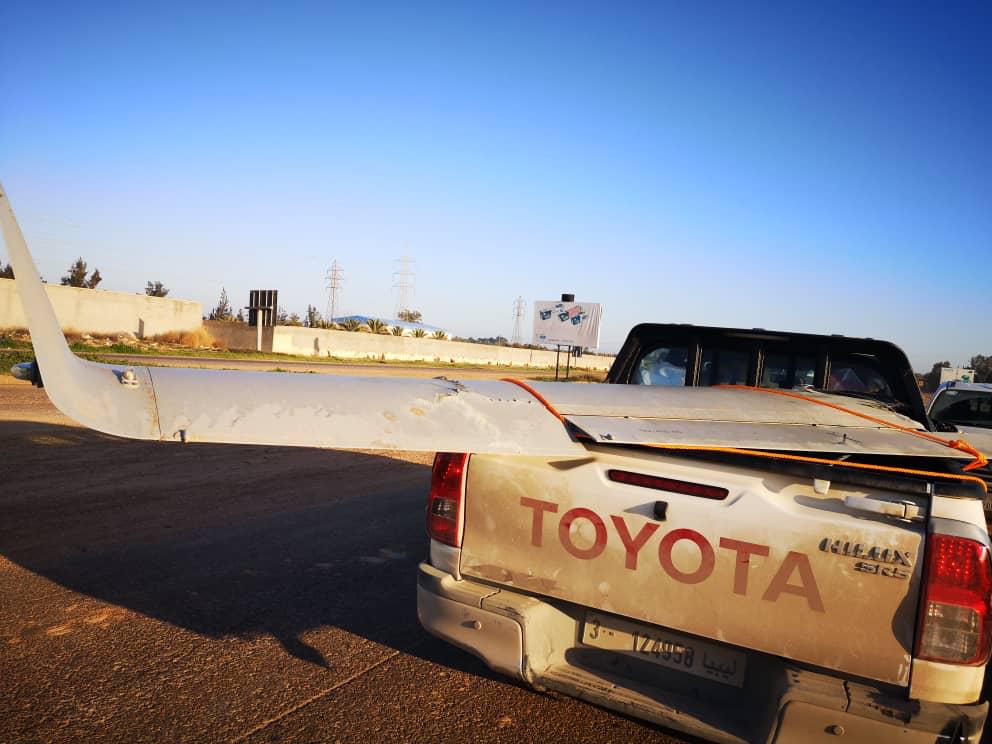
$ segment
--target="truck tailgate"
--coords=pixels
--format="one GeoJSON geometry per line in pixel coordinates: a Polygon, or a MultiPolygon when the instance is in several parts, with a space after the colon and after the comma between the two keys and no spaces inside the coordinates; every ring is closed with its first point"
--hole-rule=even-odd
{"type": "MultiPolygon", "coordinates": [[[[466,576],[572,602],[589,608],[903,687],[908,684],[919,593],[925,523],[877,515],[856,507],[869,494],[850,486],[832,486],[826,494],[815,493],[811,481],[776,474],[635,451],[596,447],[587,458],[566,460],[478,455],[470,459],[466,486],[465,525],[460,570],[466,576]]],[[[871,493],[872,499],[906,500],[906,494],[871,493]]],[[[923,515],[928,504],[917,502],[923,515]]]]}

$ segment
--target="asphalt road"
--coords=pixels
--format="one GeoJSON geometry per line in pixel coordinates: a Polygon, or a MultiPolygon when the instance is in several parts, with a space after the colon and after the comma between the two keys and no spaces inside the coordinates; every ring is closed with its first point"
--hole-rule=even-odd
{"type": "Polygon", "coordinates": [[[42,391],[0,377],[0,742],[153,741],[311,742],[316,741],[466,741],[673,742],[663,731],[563,696],[537,693],[489,672],[477,659],[423,633],[415,616],[415,566],[424,554],[423,512],[431,456],[212,445],[174,445],[122,441],[73,426],[53,409],[42,391]]]}

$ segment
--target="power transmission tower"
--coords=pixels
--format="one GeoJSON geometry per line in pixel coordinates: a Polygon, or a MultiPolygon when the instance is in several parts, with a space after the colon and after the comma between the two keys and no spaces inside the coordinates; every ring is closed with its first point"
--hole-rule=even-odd
{"type": "Polygon", "coordinates": [[[396,292],[396,304],[394,310],[394,317],[398,317],[400,310],[410,309],[410,301],[415,290],[414,279],[415,274],[412,268],[415,261],[412,257],[403,256],[394,260],[393,287],[396,292]]]}
{"type": "Polygon", "coordinates": [[[523,329],[523,321],[525,313],[525,301],[522,296],[518,296],[514,303],[514,328],[511,343],[516,344],[522,343],[523,329]]]}
{"type": "Polygon", "coordinates": [[[344,279],[343,271],[335,258],[328,270],[326,276],[326,287],[329,292],[329,296],[326,321],[333,322],[337,314],[339,307],[339,294],[342,288],[344,279]]]}

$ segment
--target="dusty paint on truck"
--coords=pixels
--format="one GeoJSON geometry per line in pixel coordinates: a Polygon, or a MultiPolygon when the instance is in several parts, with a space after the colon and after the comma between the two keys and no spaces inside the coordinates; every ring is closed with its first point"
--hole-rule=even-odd
{"type": "MultiPolygon", "coordinates": [[[[716,555],[713,545],[697,530],[686,528],[676,528],[664,533],[658,542],[657,557],[659,565],[670,578],[684,584],[698,584],[709,578],[715,569],[716,555]],[[681,541],[690,542],[698,552],[698,558],[689,558],[684,562],[695,566],[684,571],[675,565],[674,554],[681,541]]],[[[600,556],[608,545],[610,532],[605,521],[596,511],[583,507],[574,507],[565,512],[558,523],[557,536],[562,548],[579,560],[591,560],[600,556]],[[595,536],[591,545],[580,547],[575,536],[582,533],[582,528],[576,528],[576,520],[587,520],[591,525],[595,536]]],[[[805,597],[811,611],[824,612],[823,603],[806,554],[789,550],[762,596],[763,600],[776,601],[784,592],[805,597]],[[799,583],[790,583],[795,572],[799,583]]],[[[659,529],[655,522],[640,523],[636,536],[632,535],[629,520],[640,522],[638,518],[615,514],[609,516],[625,552],[624,568],[637,571],[638,555],[659,529]]],[[[733,593],[746,595],[751,556],[770,556],[770,546],[720,536],[719,547],[734,552],[734,569],[733,593]]],[[[544,514],[558,514],[559,504],[521,496],[520,505],[532,509],[531,546],[541,548],[544,544],[544,514]]]]}
{"type": "MultiPolygon", "coordinates": [[[[858,511],[845,504],[845,497],[864,498],[866,493],[834,486],[824,495],[785,476],[758,472],[748,473],[709,463],[697,466],[675,458],[640,453],[636,457],[599,448],[594,459],[579,462],[473,455],[468,468],[465,529],[460,568],[462,574],[712,639],[888,683],[908,685],[920,580],[924,523],[890,519],[858,511]],[[609,468],[617,468],[724,487],[728,498],[715,500],[615,483],[606,476],[609,468]],[[664,522],[655,519],[655,503],[666,502],[664,522]]],[[[892,501],[906,500],[905,494],[890,494],[892,501]]],[[[887,496],[873,491],[876,500],[887,496]]]]}

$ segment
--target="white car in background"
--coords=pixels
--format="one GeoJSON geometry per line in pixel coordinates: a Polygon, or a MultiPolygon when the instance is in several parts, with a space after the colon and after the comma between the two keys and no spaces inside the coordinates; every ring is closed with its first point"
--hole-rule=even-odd
{"type": "Polygon", "coordinates": [[[949,431],[954,430],[964,434],[969,441],[988,455],[992,452],[992,383],[983,383],[950,381],[940,385],[932,397],[928,409],[929,416],[940,428],[949,431]]]}
{"type": "MultiPolygon", "coordinates": [[[[932,398],[928,407],[928,414],[939,431],[960,433],[962,437],[992,460],[992,383],[949,381],[939,385],[932,398]]],[[[975,472],[983,477],[992,484],[992,466],[975,472]]],[[[992,500],[986,499],[986,517],[992,523],[992,500]]]]}

